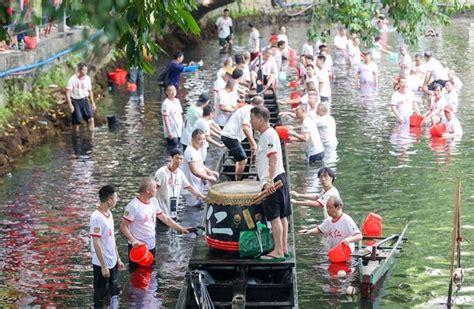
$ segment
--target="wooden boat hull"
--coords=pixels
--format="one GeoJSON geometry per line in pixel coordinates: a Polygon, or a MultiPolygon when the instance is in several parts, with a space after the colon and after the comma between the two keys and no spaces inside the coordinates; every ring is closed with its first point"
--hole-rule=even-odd
{"type": "Polygon", "coordinates": [[[366,247],[358,251],[367,254],[358,258],[358,264],[361,288],[361,298],[366,299],[372,299],[375,295],[379,286],[383,284],[384,279],[387,277],[387,273],[391,270],[395,262],[397,256],[401,250],[401,246],[406,239],[405,237],[408,229],[408,223],[400,234],[396,234],[385,238],[374,238],[377,239],[382,239],[373,246],[378,246],[375,255],[372,246],[366,247]]]}
{"type": "MultiPolygon", "coordinates": [[[[176,308],[198,308],[198,301],[203,297],[193,284],[195,276],[201,274],[204,279],[204,284],[215,308],[245,308],[249,307],[268,308],[294,308],[298,307],[296,277],[296,271],[293,224],[292,216],[290,219],[290,230],[288,242],[291,256],[284,261],[278,262],[239,258],[234,254],[223,254],[209,249],[203,236],[197,238],[189,264],[188,269],[176,308]]],[[[218,170],[222,176],[220,180],[234,180],[235,172],[233,158],[225,152],[218,163],[218,170]]],[[[276,125],[281,123],[278,117],[279,110],[275,94],[271,92],[264,95],[265,105],[271,111],[271,124],[276,125]]],[[[242,178],[256,179],[257,175],[254,166],[250,165],[245,171],[242,178]]],[[[285,146],[282,146],[285,167],[288,172],[285,146]]],[[[250,147],[244,143],[244,147],[250,156],[250,147]]]]}

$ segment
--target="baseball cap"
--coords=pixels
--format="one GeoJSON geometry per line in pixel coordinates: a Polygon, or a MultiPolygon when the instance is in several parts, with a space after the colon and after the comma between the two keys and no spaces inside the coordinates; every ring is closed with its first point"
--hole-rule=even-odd
{"type": "Polygon", "coordinates": [[[198,106],[204,104],[198,104],[201,103],[207,103],[210,99],[209,95],[206,93],[202,93],[199,97],[197,103],[198,106]]]}
{"type": "Polygon", "coordinates": [[[225,72],[230,75],[232,75],[234,71],[234,69],[235,68],[229,67],[225,69],[225,72]]]}
{"type": "Polygon", "coordinates": [[[445,106],[444,111],[453,112],[454,112],[454,108],[450,105],[446,105],[448,106],[445,106]]]}

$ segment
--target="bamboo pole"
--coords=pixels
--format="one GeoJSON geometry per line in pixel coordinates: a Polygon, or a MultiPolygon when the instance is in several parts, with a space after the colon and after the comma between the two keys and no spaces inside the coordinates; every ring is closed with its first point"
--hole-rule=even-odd
{"type": "Polygon", "coordinates": [[[448,292],[447,304],[447,308],[451,308],[452,304],[453,277],[454,269],[454,265],[456,250],[458,243],[459,228],[460,216],[460,208],[461,180],[458,176],[456,186],[456,192],[454,210],[453,222],[452,239],[451,255],[450,268],[450,278],[448,292]]]}

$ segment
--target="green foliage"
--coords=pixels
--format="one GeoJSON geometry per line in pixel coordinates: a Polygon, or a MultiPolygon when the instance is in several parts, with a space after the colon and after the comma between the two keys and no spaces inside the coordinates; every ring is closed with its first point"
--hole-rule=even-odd
{"type": "Polygon", "coordinates": [[[172,1],[152,0],[103,0],[99,1],[93,0],[72,0],[63,2],[63,7],[67,10],[70,23],[88,25],[96,29],[104,29],[106,42],[116,43],[118,48],[124,49],[128,61],[127,66],[138,66],[143,68],[145,72],[153,72],[153,67],[150,62],[145,59],[144,51],[148,51],[155,56],[162,50],[154,41],[154,34],[162,35],[172,27],[178,27],[187,32],[198,34],[200,29],[190,12],[196,8],[196,0],[176,0],[172,1]]]}
{"type": "Polygon", "coordinates": [[[308,32],[308,36],[314,40],[321,39],[325,39],[326,30],[330,29],[332,24],[339,24],[345,27],[351,32],[360,33],[362,40],[371,45],[372,39],[378,32],[374,18],[381,12],[385,12],[389,20],[403,37],[408,44],[416,44],[420,36],[424,35],[424,31],[429,27],[449,24],[449,15],[460,12],[463,8],[459,0],[388,0],[374,1],[352,0],[329,0],[327,1],[321,1],[313,7],[312,20],[311,26],[308,32]]]}

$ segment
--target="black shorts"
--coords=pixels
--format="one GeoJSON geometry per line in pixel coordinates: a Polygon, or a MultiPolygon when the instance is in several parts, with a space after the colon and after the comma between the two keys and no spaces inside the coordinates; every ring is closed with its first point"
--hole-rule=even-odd
{"type": "Polygon", "coordinates": [[[309,162],[312,163],[313,163],[323,160],[324,156],[324,150],[323,152],[309,156],[309,162]]]}
{"type": "Polygon", "coordinates": [[[225,146],[229,149],[229,153],[233,156],[236,161],[242,161],[247,160],[247,156],[246,153],[241,144],[237,139],[232,139],[221,135],[221,139],[225,146]]]}
{"type": "Polygon", "coordinates": [[[102,267],[97,265],[93,264],[93,268],[94,284],[93,282],[94,289],[101,289],[107,286],[107,283],[109,283],[109,287],[111,287],[115,284],[117,284],[118,276],[118,263],[111,269],[109,269],[110,277],[106,278],[102,276],[101,268],[102,267]]]}
{"type": "Polygon", "coordinates": [[[74,106],[74,110],[71,116],[73,125],[79,125],[83,119],[84,120],[87,121],[93,117],[93,112],[91,107],[88,101],[87,97],[80,99],[75,99],[71,98],[72,105],[74,106]]]}
{"type": "Polygon", "coordinates": [[[274,182],[281,180],[284,185],[273,194],[267,197],[263,202],[263,207],[266,219],[270,221],[277,218],[285,218],[291,215],[291,209],[289,189],[288,181],[286,173],[282,173],[274,178],[274,182]]]}
{"type": "MultiPolygon", "coordinates": [[[[134,262],[129,259],[129,268],[130,270],[134,270],[141,266],[140,265],[134,262]]],[[[156,250],[154,247],[153,249],[149,250],[151,254],[152,252],[153,257],[156,257],[156,250]]],[[[128,256],[130,256],[130,252],[133,247],[129,242],[128,247],[128,256]]],[[[153,266],[155,262],[155,259],[152,264],[153,266]]]]}
{"type": "Polygon", "coordinates": [[[167,138],[165,139],[167,144],[167,148],[168,152],[176,148],[179,148],[180,144],[180,138],[176,137],[175,137],[171,139],[167,138]]]}
{"type": "Polygon", "coordinates": [[[428,90],[433,91],[436,85],[437,84],[441,86],[442,89],[445,86],[446,80],[436,80],[434,81],[428,85],[428,90]]]}
{"type": "Polygon", "coordinates": [[[229,37],[223,38],[219,38],[219,42],[220,46],[224,46],[228,43],[229,43],[232,37],[232,35],[227,36],[229,37]]]}
{"type": "Polygon", "coordinates": [[[328,102],[329,101],[329,97],[324,96],[320,96],[320,101],[323,102],[328,102]]]}

